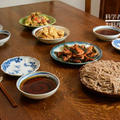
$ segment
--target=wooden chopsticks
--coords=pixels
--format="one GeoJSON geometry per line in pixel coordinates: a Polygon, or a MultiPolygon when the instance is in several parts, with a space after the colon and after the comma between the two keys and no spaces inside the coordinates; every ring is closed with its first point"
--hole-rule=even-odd
{"type": "Polygon", "coordinates": [[[17,103],[15,101],[12,97],[12,96],[9,95],[6,89],[0,81],[0,87],[2,91],[11,104],[13,107],[17,107],[17,103]]]}

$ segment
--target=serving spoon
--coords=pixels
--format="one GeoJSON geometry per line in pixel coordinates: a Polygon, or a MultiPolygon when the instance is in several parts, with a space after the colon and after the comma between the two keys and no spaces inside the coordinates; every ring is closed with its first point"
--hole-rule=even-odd
{"type": "Polygon", "coordinates": [[[15,101],[12,97],[13,96],[10,96],[6,89],[3,85],[2,82],[3,78],[4,77],[0,76],[0,87],[2,91],[11,104],[13,107],[17,107],[17,105],[15,101]]]}

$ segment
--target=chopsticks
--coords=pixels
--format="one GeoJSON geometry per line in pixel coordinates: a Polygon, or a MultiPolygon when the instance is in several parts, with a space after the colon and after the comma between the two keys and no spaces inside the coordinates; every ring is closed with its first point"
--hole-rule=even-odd
{"type": "MultiPolygon", "coordinates": [[[[17,107],[17,103],[15,101],[12,97],[11,95],[10,97],[10,95],[7,91],[5,87],[3,85],[1,81],[3,80],[0,80],[0,87],[2,91],[11,104],[13,108],[14,107],[17,107]]],[[[1,76],[0,79],[2,79],[1,76]]]]}

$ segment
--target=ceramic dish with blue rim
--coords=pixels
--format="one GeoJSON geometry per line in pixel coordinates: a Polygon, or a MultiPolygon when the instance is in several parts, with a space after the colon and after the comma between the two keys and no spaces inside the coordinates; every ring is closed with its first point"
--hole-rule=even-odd
{"type": "Polygon", "coordinates": [[[98,47],[97,46],[90,43],[84,42],[65,42],[67,43],[63,43],[56,46],[51,49],[50,54],[53,59],[57,61],[65,64],[74,65],[82,65],[93,62],[99,60],[102,56],[102,50],[98,47]],[[91,45],[94,49],[94,51],[98,54],[93,58],[95,59],[85,62],[78,62],[80,63],[76,62],[64,61],[63,59],[58,57],[56,53],[61,52],[63,52],[64,48],[64,46],[71,47],[75,46],[73,45],[78,45],[80,47],[84,46],[85,48],[89,48],[91,45]]]}
{"type": "MultiPolygon", "coordinates": [[[[18,90],[25,96],[32,99],[42,99],[52,96],[58,89],[60,85],[60,81],[58,77],[55,75],[49,72],[43,71],[38,71],[36,72],[35,72],[21,76],[17,81],[16,84],[18,90]],[[36,94],[26,92],[21,89],[21,85],[24,81],[29,80],[32,78],[40,78],[38,77],[43,77],[52,78],[50,79],[56,83],[56,87],[54,89],[48,92],[36,94]]],[[[32,82],[29,86],[33,88],[32,90],[39,91],[37,90],[41,90],[43,91],[48,88],[50,90],[51,86],[50,88],[50,84],[46,84],[46,82],[37,82],[37,86],[35,87],[34,81],[32,85],[32,82]],[[40,83],[43,83],[41,86],[40,83]],[[34,84],[34,87],[31,86],[34,84]]]]}
{"type": "Polygon", "coordinates": [[[40,61],[35,58],[33,58],[29,56],[16,56],[18,57],[14,57],[6,60],[1,64],[1,70],[5,73],[12,76],[21,76],[29,73],[34,72],[38,70],[40,66],[40,61]]]}
{"type": "Polygon", "coordinates": [[[112,41],[112,45],[115,49],[120,50],[120,39],[118,39],[120,38],[116,39],[112,41]]]}
{"type": "Polygon", "coordinates": [[[5,37],[2,39],[0,39],[0,46],[2,46],[10,39],[11,35],[11,33],[9,31],[5,30],[0,30],[0,35],[2,35],[2,34],[6,36],[7,37],[5,37]]]}

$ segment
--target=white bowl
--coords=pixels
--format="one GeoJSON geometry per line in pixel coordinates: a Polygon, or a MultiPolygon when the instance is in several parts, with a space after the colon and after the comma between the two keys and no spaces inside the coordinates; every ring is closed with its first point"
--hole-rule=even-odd
{"type": "Polygon", "coordinates": [[[120,29],[113,26],[109,26],[105,25],[106,26],[98,26],[93,28],[93,32],[96,36],[97,37],[102,40],[106,41],[110,41],[119,37],[120,35],[120,33],[115,35],[103,35],[96,32],[97,30],[104,29],[110,29],[115,30],[120,32],[120,29]]]}
{"type": "Polygon", "coordinates": [[[65,40],[65,39],[69,36],[70,32],[67,28],[61,26],[51,25],[46,25],[46,26],[42,26],[33,30],[32,33],[32,35],[40,41],[47,44],[53,44],[58,43],[65,40]],[[39,30],[43,29],[44,27],[48,27],[48,26],[52,26],[56,28],[57,29],[63,30],[65,33],[64,37],[55,39],[45,39],[36,37],[35,33],[39,30]]]}
{"type": "Polygon", "coordinates": [[[4,45],[9,39],[11,35],[12,34],[8,31],[4,30],[0,30],[0,34],[4,34],[8,35],[6,38],[2,39],[0,39],[0,46],[4,45]]]}
{"type": "Polygon", "coordinates": [[[60,85],[60,82],[57,76],[49,72],[41,71],[37,71],[39,72],[34,72],[23,76],[18,79],[16,85],[18,90],[25,96],[31,99],[43,99],[49,97],[55,93],[58,89],[60,85]],[[57,85],[55,89],[54,89],[49,92],[41,94],[32,94],[25,92],[22,90],[21,90],[20,86],[23,81],[32,77],[38,77],[39,76],[44,76],[52,78],[52,80],[54,80],[55,81],[57,85]]]}

